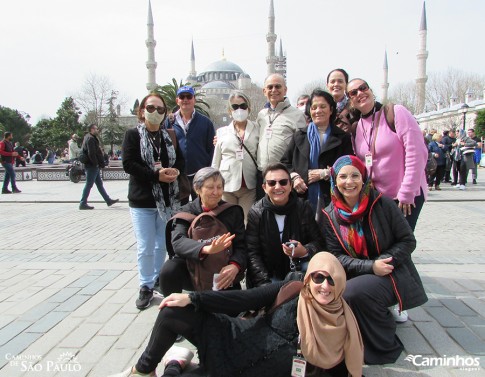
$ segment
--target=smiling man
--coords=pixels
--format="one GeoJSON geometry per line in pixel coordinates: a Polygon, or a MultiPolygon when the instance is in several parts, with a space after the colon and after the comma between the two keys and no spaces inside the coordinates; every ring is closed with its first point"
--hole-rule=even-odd
{"type": "Polygon", "coordinates": [[[315,253],[325,249],[325,242],[322,232],[317,225],[314,214],[308,202],[298,197],[292,190],[292,185],[289,171],[282,163],[269,164],[263,172],[265,196],[253,205],[249,212],[246,233],[246,238],[248,254],[247,283],[249,287],[256,287],[283,280],[290,271],[290,263],[294,263],[297,270],[305,271],[309,260],[315,253]],[[288,245],[293,242],[294,248],[288,245]]]}
{"type": "Polygon", "coordinates": [[[266,78],[263,90],[268,102],[258,115],[257,120],[260,130],[260,139],[258,151],[258,161],[260,168],[264,170],[267,164],[279,162],[285,151],[295,131],[306,126],[306,121],[303,113],[290,104],[289,100],[286,96],[287,88],[285,80],[283,76],[279,74],[272,74],[266,78]]]}

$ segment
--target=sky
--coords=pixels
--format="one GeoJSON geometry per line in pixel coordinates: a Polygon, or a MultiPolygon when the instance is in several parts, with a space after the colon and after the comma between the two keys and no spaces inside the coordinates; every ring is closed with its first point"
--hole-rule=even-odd
{"type": "MultiPolygon", "coordinates": [[[[127,114],[136,99],[141,99],[146,93],[147,71],[146,67],[147,53],[146,49],[148,0],[88,0],[78,1],[56,0],[0,0],[0,105],[28,113],[32,124],[45,117],[54,117],[63,100],[78,93],[89,75],[106,76],[127,103],[121,112],[127,114]]],[[[383,80],[384,51],[388,52],[390,91],[394,85],[416,79],[417,70],[418,32],[423,4],[423,0],[274,0],[276,34],[282,39],[287,58],[288,96],[293,103],[309,83],[325,80],[329,71],[338,67],[346,69],[352,77],[365,78],[378,94],[383,80]]],[[[239,65],[257,83],[262,85],[267,71],[266,65],[269,0],[152,0],[156,47],[157,83],[163,85],[174,77],[178,80],[186,78],[190,69],[190,46],[193,38],[198,73],[211,63],[221,59],[223,50],[226,59],[239,65]]],[[[428,51],[427,72],[442,72],[451,67],[471,73],[485,74],[485,50],[483,46],[483,16],[485,12],[485,0],[427,0],[426,4],[428,33],[427,44],[428,51]]]]}

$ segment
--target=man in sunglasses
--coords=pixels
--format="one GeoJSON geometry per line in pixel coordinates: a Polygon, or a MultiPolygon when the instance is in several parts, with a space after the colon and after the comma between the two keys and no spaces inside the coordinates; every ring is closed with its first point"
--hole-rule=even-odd
{"type": "Polygon", "coordinates": [[[283,76],[279,74],[272,74],[266,78],[264,85],[263,92],[267,98],[268,102],[258,115],[257,122],[260,128],[260,139],[258,151],[258,163],[263,170],[267,164],[272,163],[279,162],[285,151],[296,129],[306,127],[306,122],[304,114],[296,108],[290,104],[290,100],[286,97],[287,89],[285,80],[283,76]]]}
{"type": "Polygon", "coordinates": [[[325,249],[326,244],[323,235],[316,222],[314,213],[307,201],[297,197],[296,193],[292,191],[292,184],[288,169],[281,163],[267,165],[263,173],[265,196],[253,205],[248,214],[246,237],[248,254],[247,283],[249,287],[256,287],[283,280],[290,271],[298,270],[305,272],[310,258],[316,253],[325,249]]]}
{"type": "MultiPolygon", "coordinates": [[[[194,174],[202,168],[211,166],[214,149],[213,141],[215,134],[214,125],[210,119],[195,110],[195,105],[196,101],[194,88],[190,86],[183,86],[178,89],[176,101],[179,110],[173,114],[173,117],[167,117],[165,123],[165,127],[174,129],[182,152],[185,159],[185,171],[192,187],[194,174]]],[[[196,198],[196,194],[193,190],[191,194],[193,200],[196,198]]],[[[187,199],[180,204],[185,204],[189,201],[187,199]]]]}

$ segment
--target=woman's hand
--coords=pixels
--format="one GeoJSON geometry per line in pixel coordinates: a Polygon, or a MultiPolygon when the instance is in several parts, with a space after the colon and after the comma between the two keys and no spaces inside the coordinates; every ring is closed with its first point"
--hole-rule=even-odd
{"type": "Polygon", "coordinates": [[[373,271],[375,275],[380,276],[385,276],[393,272],[394,267],[391,263],[392,261],[392,257],[388,258],[375,260],[373,264],[373,271]]]}
{"type": "Polygon", "coordinates": [[[228,231],[228,233],[224,234],[218,238],[212,241],[211,245],[206,245],[202,248],[201,253],[204,254],[216,254],[223,251],[228,249],[232,244],[232,240],[235,238],[235,234],[231,235],[228,231]]]}
{"type": "Polygon", "coordinates": [[[301,177],[298,176],[293,182],[293,187],[298,194],[302,194],[306,192],[308,188],[304,181],[301,177]]]}
{"type": "Polygon", "coordinates": [[[224,266],[220,271],[219,276],[216,281],[217,287],[218,290],[222,290],[227,288],[231,286],[233,283],[239,271],[239,270],[235,265],[231,264],[224,266]]]}
{"type": "Polygon", "coordinates": [[[288,256],[292,258],[300,258],[305,257],[308,253],[307,249],[298,241],[294,240],[290,240],[290,242],[296,242],[297,244],[298,245],[294,248],[287,246],[284,244],[282,244],[283,252],[288,256]]]}
{"type": "Polygon", "coordinates": [[[159,181],[162,182],[166,183],[170,183],[174,182],[177,178],[179,174],[179,173],[178,169],[172,168],[161,168],[159,171],[159,181]]]}
{"type": "Polygon", "coordinates": [[[162,309],[164,307],[184,307],[190,304],[192,302],[191,301],[188,294],[178,293],[174,293],[164,298],[159,306],[159,309],[162,309]]]}
{"type": "Polygon", "coordinates": [[[411,215],[411,212],[413,206],[415,209],[415,204],[407,204],[400,202],[399,201],[398,207],[402,210],[404,217],[411,215]]]}

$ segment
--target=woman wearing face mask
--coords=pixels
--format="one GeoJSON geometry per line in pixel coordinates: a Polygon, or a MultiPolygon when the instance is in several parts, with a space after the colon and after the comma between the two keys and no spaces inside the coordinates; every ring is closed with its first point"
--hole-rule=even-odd
{"type": "Polygon", "coordinates": [[[157,282],[160,270],[166,256],[165,235],[165,228],[166,222],[174,213],[180,209],[179,192],[177,177],[180,171],[184,171],[185,162],[179,148],[175,149],[170,136],[161,126],[166,116],[167,109],[163,98],[157,93],[151,92],[141,101],[138,112],[139,125],[126,131],[122,147],[123,163],[123,168],[130,176],[129,180],[128,197],[132,222],[137,242],[137,256],[140,288],[139,297],[136,301],[137,308],[141,310],[148,307],[153,297],[153,289],[157,282]]]}
{"type": "Polygon", "coordinates": [[[259,129],[256,123],[247,119],[250,113],[250,101],[245,93],[237,91],[233,91],[230,95],[228,102],[229,110],[233,120],[229,125],[218,129],[216,137],[217,141],[212,162],[212,166],[220,171],[225,181],[224,193],[222,199],[227,202],[240,205],[244,211],[245,219],[252,205],[256,200],[256,175],[257,171],[256,162],[257,151],[259,140],[259,129]]]}

